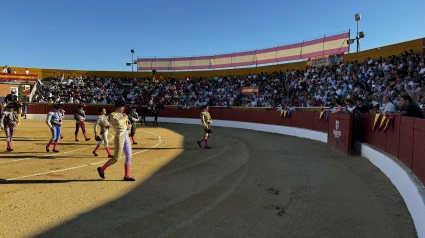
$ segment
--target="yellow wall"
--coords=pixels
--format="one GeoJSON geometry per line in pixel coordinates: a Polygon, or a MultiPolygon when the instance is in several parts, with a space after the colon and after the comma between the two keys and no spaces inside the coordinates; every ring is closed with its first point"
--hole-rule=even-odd
{"type": "MultiPolygon", "coordinates": [[[[245,68],[220,70],[208,71],[196,71],[174,72],[157,72],[157,78],[162,75],[164,79],[173,76],[178,79],[182,79],[186,76],[191,77],[210,77],[216,75],[240,75],[265,72],[270,72],[282,70],[283,71],[299,68],[300,69],[305,69],[307,65],[307,61],[298,62],[268,66],[245,68]]],[[[381,57],[387,57],[391,55],[398,55],[403,52],[412,49],[416,52],[422,52],[424,45],[424,40],[423,38],[397,44],[381,47],[373,49],[345,55],[344,60],[345,62],[358,60],[358,62],[368,57],[374,58],[375,59],[381,57]]],[[[84,76],[82,75],[91,76],[99,76],[104,77],[108,76],[115,77],[151,77],[151,72],[142,72],[108,71],[98,71],[76,70],[65,70],[65,76],[84,76]]],[[[62,71],[55,69],[49,69],[29,68],[31,74],[36,74],[43,78],[46,78],[54,76],[60,76],[62,71]]],[[[12,69],[16,69],[18,74],[24,74],[26,68],[9,66],[12,69]]],[[[351,49],[355,49],[355,45],[352,45],[351,49]]]]}
{"type": "MultiPolygon", "coordinates": [[[[286,71],[287,69],[291,70],[296,68],[303,69],[306,67],[307,64],[305,60],[304,62],[299,62],[269,66],[246,68],[232,69],[209,71],[196,71],[174,72],[157,72],[156,77],[163,76],[163,78],[168,78],[169,76],[173,76],[179,79],[183,79],[185,76],[192,77],[210,77],[216,75],[234,75],[255,73],[279,71],[279,70],[286,71]]],[[[136,72],[114,71],[98,71],[76,70],[65,70],[65,76],[71,75],[72,76],[100,76],[123,77],[151,77],[151,72],[136,72]]],[[[60,76],[63,70],[51,69],[29,68],[31,74],[36,74],[40,77],[45,78],[56,76],[60,76]]],[[[8,66],[12,69],[16,69],[18,73],[24,72],[26,68],[23,68],[8,66]]]]}
{"type": "MultiPolygon", "coordinates": [[[[354,53],[348,54],[344,56],[344,62],[350,62],[355,60],[360,61],[369,57],[373,59],[376,59],[380,57],[388,57],[392,55],[399,55],[405,51],[409,52],[411,48],[415,53],[422,52],[424,45],[422,37],[421,39],[414,40],[386,46],[359,52],[360,53],[354,53]]],[[[356,46],[353,44],[350,50],[355,50],[356,46]]]]}

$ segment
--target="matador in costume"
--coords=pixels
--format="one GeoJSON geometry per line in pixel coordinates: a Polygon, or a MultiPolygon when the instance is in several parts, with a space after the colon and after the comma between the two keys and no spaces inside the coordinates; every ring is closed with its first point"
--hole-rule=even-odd
{"type": "Polygon", "coordinates": [[[15,128],[18,123],[18,119],[16,115],[13,111],[15,107],[15,105],[11,104],[7,104],[4,108],[4,110],[1,115],[0,124],[0,128],[5,131],[7,147],[7,151],[9,152],[13,151],[12,145],[13,137],[15,130],[15,128]]]}
{"type": "Polygon", "coordinates": [[[209,109],[207,105],[205,105],[204,107],[203,105],[203,110],[200,115],[204,136],[200,141],[197,141],[199,147],[202,147],[201,144],[203,142],[205,143],[205,147],[206,149],[210,149],[212,148],[208,146],[208,142],[209,134],[213,133],[212,132],[210,128],[210,124],[212,123],[212,120],[210,115],[208,111],[209,109]]]}
{"type": "Polygon", "coordinates": [[[96,156],[98,156],[97,151],[102,143],[103,143],[106,151],[107,151],[109,159],[110,158],[114,157],[113,156],[110,151],[109,148],[108,136],[110,125],[108,121],[108,117],[106,115],[106,109],[104,108],[100,108],[99,110],[100,114],[97,119],[94,126],[94,131],[96,140],[98,143],[93,153],[96,156]],[[97,131],[98,126],[100,127],[100,135],[97,131]]]}
{"type": "Polygon", "coordinates": [[[75,110],[74,114],[74,118],[76,121],[75,137],[75,141],[79,141],[78,138],[79,127],[80,128],[81,128],[83,135],[84,136],[86,141],[88,141],[92,138],[88,138],[86,134],[85,125],[86,115],[84,109],[85,105],[80,105],[79,104],[78,109],[75,110]]]}
{"type": "Polygon", "coordinates": [[[129,130],[131,130],[131,124],[128,117],[124,112],[125,108],[125,102],[121,101],[115,101],[115,111],[109,115],[109,122],[115,132],[114,143],[114,156],[105,163],[102,167],[98,167],[97,169],[99,176],[103,179],[105,178],[104,173],[107,168],[117,162],[123,151],[125,155],[125,161],[124,166],[125,172],[124,181],[135,181],[135,179],[130,176],[130,168],[132,153],[131,143],[129,139],[129,130]]]}
{"type": "Polygon", "coordinates": [[[53,106],[53,110],[51,111],[47,114],[46,123],[49,128],[51,132],[52,137],[51,138],[46,146],[46,152],[50,152],[50,145],[53,144],[53,152],[57,153],[59,152],[57,149],[57,145],[59,141],[61,133],[61,127],[63,123],[63,118],[61,113],[60,112],[62,106],[61,104],[57,104],[53,106]]]}

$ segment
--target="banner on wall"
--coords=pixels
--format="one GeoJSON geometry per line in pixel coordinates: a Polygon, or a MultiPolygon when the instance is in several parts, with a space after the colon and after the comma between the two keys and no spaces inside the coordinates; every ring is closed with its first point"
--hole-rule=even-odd
{"type": "Polygon", "coordinates": [[[304,59],[326,55],[338,54],[342,52],[348,52],[349,46],[346,39],[350,39],[350,32],[344,32],[344,33],[322,37],[317,39],[279,46],[275,47],[259,49],[249,51],[201,56],[168,58],[137,58],[138,67],[138,71],[154,70],[161,71],[186,70],[203,70],[208,69],[212,70],[217,69],[250,66],[255,66],[304,59]]]}
{"type": "Polygon", "coordinates": [[[327,66],[336,64],[343,63],[343,53],[339,54],[329,55],[326,56],[320,57],[309,58],[307,64],[310,66],[319,67],[323,66],[327,66]]]}
{"type": "Polygon", "coordinates": [[[242,90],[242,95],[251,95],[255,93],[258,93],[259,91],[259,87],[257,86],[253,86],[249,87],[243,87],[242,90]]]}

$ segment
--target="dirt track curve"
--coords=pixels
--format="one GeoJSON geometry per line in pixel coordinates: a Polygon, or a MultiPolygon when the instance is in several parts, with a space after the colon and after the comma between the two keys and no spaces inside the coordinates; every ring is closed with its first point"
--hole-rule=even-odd
{"type": "MultiPolygon", "coordinates": [[[[60,154],[45,153],[44,147],[50,135],[43,121],[26,120],[17,128],[14,153],[5,152],[4,135],[0,147],[0,210],[0,237],[226,237],[415,237],[416,233],[412,219],[400,195],[388,179],[375,167],[362,157],[349,157],[329,149],[326,144],[310,140],[268,133],[226,128],[214,128],[209,143],[213,148],[209,150],[199,148],[196,142],[201,136],[200,126],[172,124],[162,124],[158,127],[139,127],[136,138],[140,144],[133,146],[132,175],[137,179],[135,183],[121,181],[123,177],[123,159],[106,170],[106,179],[102,181],[97,175],[96,168],[108,160],[102,146],[99,150],[99,157],[94,157],[91,153],[95,145],[95,140],[85,142],[80,135],[80,142],[74,142],[74,121],[65,121],[64,138],[59,145],[60,154]]],[[[89,135],[93,137],[92,123],[87,126],[89,135]]]]}

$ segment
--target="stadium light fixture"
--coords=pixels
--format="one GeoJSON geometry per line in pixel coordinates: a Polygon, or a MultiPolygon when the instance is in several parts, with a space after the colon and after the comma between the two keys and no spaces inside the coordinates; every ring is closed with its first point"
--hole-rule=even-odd
{"type": "Polygon", "coordinates": [[[360,21],[361,20],[361,16],[360,13],[356,13],[358,14],[355,14],[355,19],[356,21],[360,21]]]}
{"type": "MultiPolygon", "coordinates": [[[[357,52],[359,52],[360,48],[360,40],[362,37],[363,39],[365,35],[364,32],[360,32],[359,34],[359,21],[361,20],[361,16],[360,13],[358,13],[354,15],[355,17],[355,19],[357,27],[356,42],[357,40],[357,52]]],[[[355,42],[351,42],[351,38],[350,41],[350,43],[353,43],[355,42]]],[[[348,44],[348,41],[347,42],[348,44]]]]}
{"type": "Polygon", "coordinates": [[[353,39],[348,39],[347,41],[347,45],[348,43],[349,45],[354,43],[356,41],[353,39]]]}
{"type": "Polygon", "coordinates": [[[131,66],[131,63],[126,63],[126,66],[131,66]]]}
{"type": "Polygon", "coordinates": [[[131,66],[132,68],[132,72],[134,72],[134,68],[133,65],[138,63],[134,63],[136,62],[133,58],[135,51],[136,50],[132,49],[130,50],[132,57],[131,58],[131,62],[130,60],[131,63],[127,63],[127,66],[131,66]]]}

